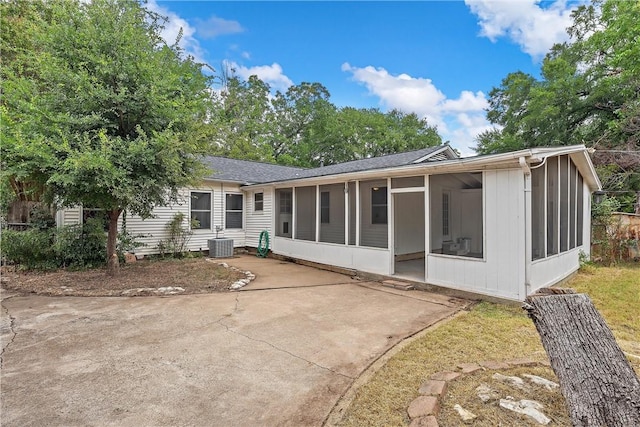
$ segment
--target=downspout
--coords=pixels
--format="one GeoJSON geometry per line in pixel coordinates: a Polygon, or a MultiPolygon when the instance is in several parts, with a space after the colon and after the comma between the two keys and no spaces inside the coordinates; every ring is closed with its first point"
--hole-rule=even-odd
{"type": "Polygon", "coordinates": [[[530,210],[531,206],[531,170],[523,155],[519,159],[519,163],[524,175],[524,208],[525,230],[525,262],[524,267],[525,279],[524,283],[525,297],[529,295],[531,291],[531,271],[532,249],[531,245],[532,239],[532,231],[531,214],[530,210]]]}

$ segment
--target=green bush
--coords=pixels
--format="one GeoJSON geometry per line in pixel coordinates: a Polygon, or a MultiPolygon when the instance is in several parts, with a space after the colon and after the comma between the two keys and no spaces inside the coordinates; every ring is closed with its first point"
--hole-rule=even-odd
{"type": "MultiPolygon", "coordinates": [[[[165,226],[168,235],[167,239],[159,241],[157,248],[161,257],[170,256],[174,258],[182,258],[188,255],[188,244],[193,233],[189,228],[182,227],[186,217],[183,212],[177,212],[165,226]]],[[[198,224],[196,219],[190,221],[191,228],[196,228],[198,224]]]]}
{"type": "Polygon", "coordinates": [[[41,270],[54,269],[57,267],[56,254],[52,246],[54,235],[54,230],[42,230],[36,228],[23,231],[3,230],[0,245],[2,256],[6,261],[18,264],[25,269],[34,269],[41,270]]]}
{"type": "Polygon", "coordinates": [[[30,212],[29,220],[31,227],[40,230],[49,230],[54,228],[56,224],[55,219],[50,209],[47,205],[40,203],[32,208],[30,212]]]}
{"type": "Polygon", "coordinates": [[[62,267],[67,267],[75,269],[89,268],[105,265],[106,241],[106,235],[104,231],[103,222],[100,218],[89,218],[84,225],[72,225],[63,227],[57,231],[55,241],[55,250],[58,260],[58,265],[62,267]]]}

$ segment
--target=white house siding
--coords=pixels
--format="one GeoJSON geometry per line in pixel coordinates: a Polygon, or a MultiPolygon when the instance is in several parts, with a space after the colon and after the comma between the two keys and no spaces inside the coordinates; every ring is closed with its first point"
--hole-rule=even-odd
{"type": "Polygon", "coordinates": [[[484,244],[483,259],[478,259],[435,254],[427,254],[427,282],[434,284],[487,295],[519,300],[524,298],[525,237],[524,200],[524,177],[521,168],[510,170],[496,170],[484,172],[483,192],[484,244]]]}
{"type": "Polygon", "coordinates": [[[75,206],[77,207],[68,208],[58,211],[56,215],[57,227],[79,224],[82,223],[82,206],[75,206]]]}
{"type": "Polygon", "coordinates": [[[257,247],[259,243],[259,237],[261,232],[266,230],[269,234],[270,239],[273,240],[273,232],[272,228],[273,220],[274,193],[273,189],[269,187],[254,189],[246,193],[245,204],[245,211],[246,215],[245,222],[245,245],[251,247],[257,247]],[[255,211],[254,202],[254,194],[263,192],[263,212],[255,211]]]}
{"type": "Polygon", "coordinates": [[[390,252],[386,249],[358,247],[326,243],[320,243],[277,237],[273,239],[273,252],[280,255],[346,268],[355,269],[371,273],[389,275],[389,266],[390,252]]]}
{"type": "Polygon", "coordinates": [[[579,269],[579,253],[581,248],[574,249],[533,262],[531,268],[531,292],[543,287],[552,285],[560,281],[579,269]]]}
{"type": "MultiPolygon", "coordinates": [[[[208,239],[216,237],[215,226],[224,226],[225,208],[225,194],[243,194],[238,183],[205,182],[196,188],[184,189],[179,191],[179,202],[166,206],[158,206],[154,208],[152,218],[143,219],[138,216],[127,215],[126,222],[127,230],[130,234],[141,236],[136,240],[147,245],[136,249],[136,253],[143,254],[158,254],[158,243],[168,238],[166,227],[176,213],[182,212],[185,216],[184,227],[188,227],[188,220],[190,216],[190,192],[212,192],[212,221],[210,229],[202,230],[194,230],[188,244],[187,249],[192,251],[208,249],[208,239]]],[[[247,224],[248,200],[249,196],[245,196],[243,202],[243,220],[245,228],[241,229],[224,229],[219,233],[219,237],[233,238],[235,247],[246,246],[245,235],[245,230],[247,224]]],[[[82,222],[82,208],[78,207],[61,210],[57,215],[58,225],[78,224],[82,222]]],[[[250,219],[252,226],[261,222],[255,215],[250,219]]],[[[265,213],[263,221],[270,221],[270,211],[265,213]]],[[[265,197],[265,208],[270,209],[271,202],[265,197]]],[[[123,221],[121,217],[118,224],[121,230],[123,221]]]]}
{"type": "MultiPolygon", "coordinates": [[[[234,247],[241,247],[245,246],[245,229],[246,225],[241,229],[225,229],[225,198],[226,194],[244,194],[238,184],[217,182],[205,183],[203,186],[196,189],[190,189],[189,191],[213,191],[213,218],[210,230],[194,230],[189,247],[190,250],[204,250],[208,249],[208,240],[216,237],[215,227],[220,225],[224,229],[218,233],[218,237],[231,238],[234,242],[234,247]]],[[[247,197],[243,196],[243,224],[246,224],[247,216],[247,197]]]]}

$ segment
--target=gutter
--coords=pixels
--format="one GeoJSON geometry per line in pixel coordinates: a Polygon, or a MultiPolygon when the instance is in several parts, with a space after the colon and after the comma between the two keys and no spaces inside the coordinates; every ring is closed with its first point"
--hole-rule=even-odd
{"type": "Polygon", "coordinates": [[[524,156],[520,156],[519,159],[519,164],[524,174],[524,209],[525,231],[525,248],[524,271],[525,275],[524,282],[524,297],[528,296],[531,291],[531,281],[532,239],[532,222],[530,209],[532,204],[531,187],[531,170],[524,156]]]}

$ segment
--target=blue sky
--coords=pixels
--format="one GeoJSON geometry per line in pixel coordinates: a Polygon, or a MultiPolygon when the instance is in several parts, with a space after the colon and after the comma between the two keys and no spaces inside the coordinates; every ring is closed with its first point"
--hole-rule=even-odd
{"type": "Polygon", "coordinates": [[[244,79],[255,73],[275,89],[283,91],[290,85],[305,82],[319,82],[329,89],[332,102],[338,106],[377,107],[384,111],[394,108],[416,113],[438,127],[439,133],[464,155],[472,155],[475,135],[490,127],[485,116],[488,94],[510,72],[520,70],[537,76],[543,56],[554,43],[567,40],[566,28],[571,24],[570,12],[580,3],[575,1],[495,0],[384,2],[353,1],[349,2],[267,2],[177,1],[149,0],[146,7],[169,18],[163,36],[172,43],[181,27],[184,35],[181,43],[185,50],[218,70],[224,66],[231,67],[244,79]]]}

